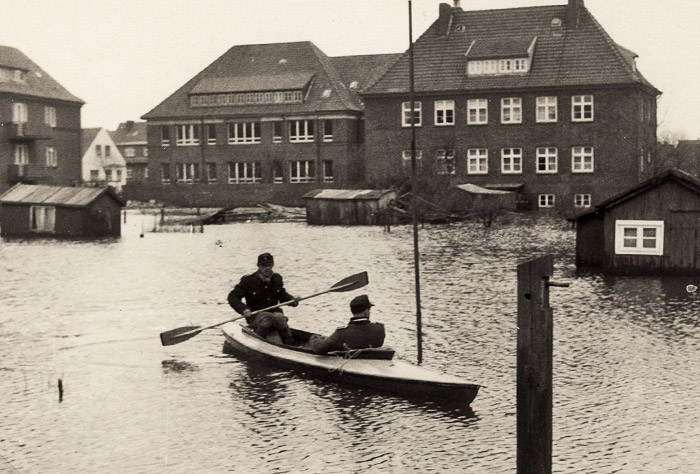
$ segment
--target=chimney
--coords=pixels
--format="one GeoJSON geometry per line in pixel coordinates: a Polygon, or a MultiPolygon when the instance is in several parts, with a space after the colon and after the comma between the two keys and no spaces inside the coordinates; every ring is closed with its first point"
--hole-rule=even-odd
{"type": "Polygon", "coordinates": [[[574,29],[578,28],[581,12],[584,7],[584,0],[568,0],[567,15],[567,25],[569,29],[574,29]]]}
{"type": "Polygon", "coordinates": [[[454,0],[454,8],[457,9],[461,9],[461,0],[454,0]]]}
{"type": "Polygon", "coordinates": [[[127,121],[126,124],[126,131],[129,132],[131,131],[134,125],[134,121],[127,121]]]}
{"type": "Polygon", "coordinates": [[[437,32],[438,36],[443,37],[449,34],[452,17],[452,8],[449,4],[445,3],[441,3],[439,6],[439,17],[437,21],[437,32]]]}

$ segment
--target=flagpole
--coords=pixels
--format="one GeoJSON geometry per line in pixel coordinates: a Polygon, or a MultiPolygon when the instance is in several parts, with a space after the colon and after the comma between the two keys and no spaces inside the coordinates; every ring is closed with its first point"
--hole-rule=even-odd
{"type": "Polygon", "coordinates": [[[409,28],[409,88],[410,110],[411,140],[411,194],[413,230],[414,258],[416,309],[417,353],[417,360],[418,364],[422,364],[422,323],[420,289],[420,279],[418,237],[417,212],[416,183],[416,142],[415,119],[414,82],[414,65],[412,31],[412,1],[408,0],[409,28]]]}

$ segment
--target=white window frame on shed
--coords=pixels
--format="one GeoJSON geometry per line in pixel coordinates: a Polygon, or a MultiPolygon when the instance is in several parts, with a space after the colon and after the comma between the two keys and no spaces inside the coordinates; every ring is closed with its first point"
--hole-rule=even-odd
{"type": "Polygon", "coordinates": [[[615,220],[615,254],[620,255],[655,255],[659,256],[663,255],[664,237],[664,220],[615,220]],[[653,230],[653,237],[651,234],[653,230]]]}
{"type": "Polygon", "coordinates": [[[29,227],[32,232],[48,232],[52,233],[55,232],[55,206],[44,206],[32,205],[30,207],[29,220],[30,218],[29,227]]]}

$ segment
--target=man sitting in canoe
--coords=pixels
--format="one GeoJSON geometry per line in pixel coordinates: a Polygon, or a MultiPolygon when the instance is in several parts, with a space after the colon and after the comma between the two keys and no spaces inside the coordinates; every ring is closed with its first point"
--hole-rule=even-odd
{"type": "Polygon", "coordinates": [[[347,326],[336,329],[328,338],[320,338],[310,341],[310,345],[316,354],[326,354],[332,351],[345,351],[351,349],[379,348],[384,344],[385,332],[384,326],[380,323],[370,322],[370,310],[373,305],[369,300],[368,295],[361,295],[354,298],[350,303],[350,307],[352,316],[347,326]]]}
{"type": "Polygon", "coordinates": [[[283,313],[282,308],[276,308],[269,311],[252,314],[253,312],[282,303],[294,300],[289,306],[298,306],[298,299],[285,291],[282,275],[273,272],[274,258],[270,253],[264,253],[259,256],[257,261],[258,269],[255,273],[243,276],[240,281],[228,295],[228,302],[234,310],[246,317],[246,321],[260,337],[265,338],[271,330],[277,330],[284,344],[293,344],[294,340],[287,322],[288,318],[283,313]],[[241,301],[245,297],[245,304],[241,301]]]}

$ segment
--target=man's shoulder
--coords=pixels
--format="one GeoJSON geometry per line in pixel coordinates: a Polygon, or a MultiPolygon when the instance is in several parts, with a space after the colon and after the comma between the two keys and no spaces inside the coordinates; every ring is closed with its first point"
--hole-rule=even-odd
{"type": "Polygon", "coordinates": [[[255,282],[257,277],[257,273],[253,271],[253,273],[242,276],[239,282],[243,284],[248,283],[255,282]]]}

